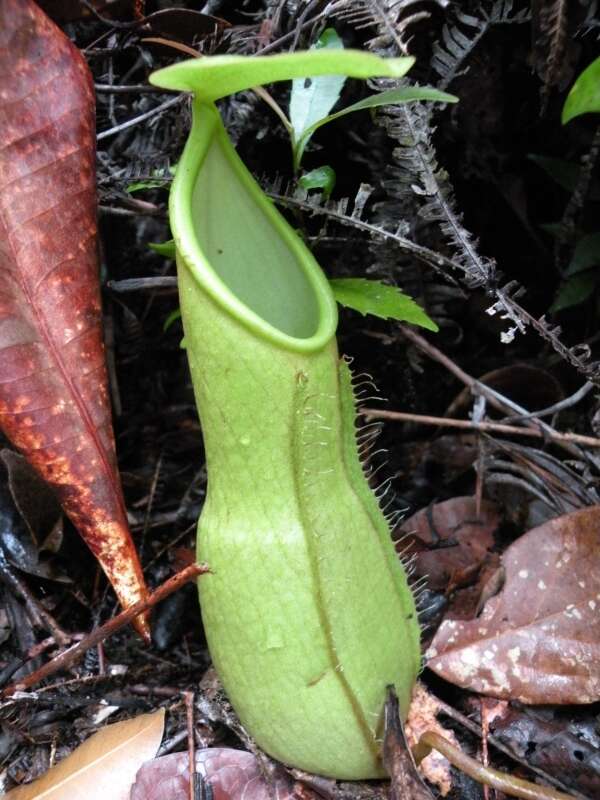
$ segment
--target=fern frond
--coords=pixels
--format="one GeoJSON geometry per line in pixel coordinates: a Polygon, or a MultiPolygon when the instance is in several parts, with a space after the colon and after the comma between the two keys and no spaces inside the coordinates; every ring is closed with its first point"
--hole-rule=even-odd
{"type": "Polygon", "coordinates": [[[444,90],[459,76],[465,74],[468,70],[467,62],[472,52],[492,26],[513,23],[519,24],[530,20],[530,15],[527,9],[513,13],[513,0],[495,0],[491,4],[481,5],[479,17],[457,11],[452,24],[447,23],[442,30],[442,41],[434,44],[431,66],[440,77],[439,88],[444,90]]]}
{"type": "Polygon", "coordinates": [[[419,217],[425,221],[437,224],[455,251],[454,261],[464,273],[470,288],[485,286],[489,290],[496,286],[497,280],[495,262],[478,254],[475,237],[463,226],[461,216],[455,209],[452,187],[446,172],[439,167],[431,139],[430,110],[424,103],[390,107],[381,119],[389,135],[400,144],[393,151],[394,163],[391,170],[391,179],[386,179],[383,185],[389,196],[408,212],[409,207],[414,208],[416,194],[420,200],[419,217]]]}
{"type": "MultiPolygon", "coordinates": [[[[431,14],[425,9],[415,7],[421,5],[421,0],[351,0],[340,9],[334,12],[334,16],[342,18],[358,30],[372,27],[375,31],[375,35],[366,43],[372,49],[383,53],[389,49],[404,54],[408,54],[408,28],[417,21],[428,18],[431,14]]],[[[448,4],[448,0],[434,0],[440,7],[445,8],[448,4]]]]}
{"type": "Polygon", "coordinates": [[[564,57],[569,39],[568,31],[569,17],[569,0],[532,0],[533,27],[532,32],[535,68],[538,75],[542,79],[541,96],[541,114],[545,113],[549,95],[550,89],[561,82],[565,66],[565,61],[564,57]]]}
{"type": "Polygon", "coordinates": [[[284,207],[301,210],[313,216],[323,216],[346,227],[350,227],[365,233],[374,241],[387,242],[396,247],[399,251],[410,254],[423,263],[442,273],[447,281],[457,284],[447,272],[461,269],[460,264],[445,256],[408,238],[406,234],[406,226],[402,223],[394,230],[365,221],[362,217],[367,198],[364,194],[367,190],[364,184],[360,188],[356,198],[351,206],[349,197],[322,204],[320,196],[316,195],[309,196],[306,192],[297,191],[292,194],[281,190],[281,185],[276,184],[267,193],[274,201],[284,207]]]}

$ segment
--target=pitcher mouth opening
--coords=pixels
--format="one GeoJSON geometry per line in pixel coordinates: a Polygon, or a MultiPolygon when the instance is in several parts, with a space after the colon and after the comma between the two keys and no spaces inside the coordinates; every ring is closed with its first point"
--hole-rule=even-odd
{"type": "Polygon", "coordinates": [[[305,352],[321,349],[334,335],[337,323],[336,303],[326,278],[305,245],[260,189],[232,146],[215,107],[211,105],[195,102],[192,131],[176,173],[170,200],[170,217],[179,257],[208,294],[223,308],[244,325],[263,337],[290,349],[305,352]]]}

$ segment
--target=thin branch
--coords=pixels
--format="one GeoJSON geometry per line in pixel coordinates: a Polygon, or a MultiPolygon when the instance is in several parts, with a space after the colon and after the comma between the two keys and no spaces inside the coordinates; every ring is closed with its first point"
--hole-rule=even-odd
{"type": "Polygon", "coordinates": [[[176,276],[164,276],[162,277],[153,277],[137,278],[108,281],[106,285],[111,290],[119,293],[123,293],[144,290],[172,289],[177,287],[177,280],[176,276]]]}
{"type": "Polygon", "coordinates": [[[571,407],[575,405],[594,389],[594,384],[588,381],[581,386],[582,387],[570,396],[561,400],[554,404],[538,411],[532,412],[526,415],[511,416],[504,419],[503,422],[508,423],[516,422],[528,418],[541,418],[545,416],[550,416],[563,410],[571,407]]]}
{"type": "Polygon", "coordinates": [[[152,109],[104,131],[97,134],[97,142],[110,137],[139,124],[180,103],[187,98],[187,94],[183,94],[170,98],[166,101],[152,109]]]}
{"type": "Polygon", "coordinates": [[[511,796],[522,798],[526,800],[573,800],[573,796],[549,787],[544,787],[486,766],[477,761],[469,756],[442,736],[436,732],[428,730],[420,738],[418,743],[413,750],[415,761],[419,763],[434,749],[443,754],[451,764],[478,782],[490,786],[511,796]]]}
{"type": "MultiPolygon", "coordinates": [[[[463,370],[451,359],[424,338],[409,327],[401,324],[399,327],[403,336],[414,344],[431,358],[439,362],[463,383],[470,388],[473,393],[483,395],[493,407],[505,413],[516,412],[529,417],[529,411],[508,398],[504,397],[490,387],[474,378],[463,370]]],[[[556,440],[558,444],[577,458],[582,458],[589,461],[590,457],[573,442],[556,440]]],[[[550,437],[558,433],[553,427],[539,419],[538,421],[529,421],[529,426],[536,430],[542,430],[550,437]]]]}
{"type": "Polygon", "coordinates": [[[186,712],[186,722],[188,745],[188,761],[189,775],[188,800],[195,800],[196,796],[196,781],[197,777],[196,773],[195,752],[194,719],[194,693],[191,691],[185,691],[183,695],[186,712]]]}
{"type": "Polygon", "coordinates": [[[129,623],[139,615],[151,608],[185,584],[202,574],[209,572],[209,568],[202,564],[192,564],[168,579],[146,598],[134,604],[91,632],[78,643],[60,653],[48,662],[30,674],[23,677],[20,681],[5,688],[1,694],[4,698],[16,692],[25,690],[58,671],[70,667],[84,655],[86,651],[97,645],[129,623]]]}
{"type": "MultiPolygon", "coordinates": [[[[522,756],[506,745],[496,736],[492,734],[488,734],[488,741],[495,749],[504,754],[514,761],[537,775],[549,784],[553,784],[557,788],[572,791],[573,797],[579,800],[589,800],[591,799],[576,790],[570,790],[563,782],[536,766],[531,764],[522,756]]],[[[483,732],[479,724],[439,698],[435,695],[435,701],[442,713],[461,725],[467,730],[477,737],[481,738],[483,732]]]]}
{"type": "Polygon", "coordinates": [[[553,440],[559,442],[572,442],[584,446],[600,448],[600,439],[572,433],[549,432],[529,427],[525,428],[506,424],[486,421],[478,422],[471,420],[452,419],[441,417],[369,408],[361,408],[359,413],[369,420],[382,419],[397,421],[413,422],[421,424],[452,428],[457,428],[483,432],[491,432],[553,440]]]}
{"type": "Polygon", "coordinates": [[[301,209],[314,215],[325,216],[343,225],[352,227],[367,232],[370,236],[395,243],[399,249],[413,254],[420,260],[443,274],[445,278],[451,282],[456,283],[443,269],[460,270],[461,266],[451,259],[431,249],[421,245],[399,234],[366,222],[357,216],[345,214],[329,206],[316,205],[307,200],[287,196],[272,192],[266,192],[274,201],[286,207],[301,209]]]}
{"type": "Polygon", "coordinates": [[[97,92],[113,94],[128,93],[168,93],[163,89],[162,88],[144,84],[125,85],[111,84],[103,84],[95,83],[94,87],[97,92]]]}
{"type": "Polygon", "coordinates": [[[29,590],[26,584],[16,572],[6,558],[3,552],[0,548],[0,580],[17,596],[23,601],[28,615],[33,625],[48,631],[58,643],[66,646],[72,639],[60,626],[29,590]]]}

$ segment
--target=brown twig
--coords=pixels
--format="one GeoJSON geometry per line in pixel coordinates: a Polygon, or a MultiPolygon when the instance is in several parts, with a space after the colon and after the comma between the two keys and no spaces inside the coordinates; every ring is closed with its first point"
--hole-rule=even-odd
{"type": "Polygon", "coordinates": [[[194,720],[194,693],[186,690],[183,694],[186,712],[188,747],[189,775],[189,800],[195,800],[196,794],[195,786],[196,782],[195,751],[194,720]]]}
{"type": "Polygon", "coordinates": [[[186,99],[186,95],[177,95],[176,97],[172,97],[152,109],[103,131],[97,133],[97,142],[110,137],[141,123],[163,112],[172,107],[181,103],[186,99]]]}
{"type": "MultiPolygon", "coordinates": [[[[482,727],[481,748],[481,759],[484,767],[489,767],[489,751],[488,746],[489,724],[489,717],[487,711],[487,706],[488,698],[480,695],[480,714],[482,727]]],[[[489,784],[484,784],[483,788],[484,796],[484,800],[490,800],[489,784]]]]}
{"type": "Polygon", "coordinates": [[[442,417],[368,408],[360,408],[360,414],[370,420],[377,419],[385,419],[397,421],[415,422],[421,424],[443,427],[458,428],[484,432],[492,432],[553,440],[559,442],[570,442],[596,448],[600,448],[600,439],[572,433],[561,433],[557,431],[548,432],[531,427],[522,427],[486,421],[478,422],[471,420],[450,419],[442,417]]]}
{"type": "Polygon", "coordinates": [[[0,580],[18,597],[23,601],[28,615],[33,625],[49,632],[56,642],[64,646],[70,642],[72,638],[60,626],[32,594],[26,584],[12,567],[0,550],[0,580]]]}
{"type": "MultiPolygon", "coordinates": [[[[488,733],[487,738],[488,742],[497,750],[529,770],[548,783],[553,784],[556,788],[563,789],[568,788],[559,780],[542,769],[530,763],[511,748],[503,743],[499,738],[491,733],[488,733]]],[[[469,731],[475,736],[482,737],[483,733],[482,727],[476,722],[469,718],[453,707],[436,696],[435,700],[441,711],[443,713],[469,731]]],[[[576,800],[591,800],[587,796],[576,790],[570,790],[576,800]]]]}
{"type": "MultiPolygon", "coordinates": [[[[407,326],[399,325],[401,334],[431,358],[444,366],[447,370],[453,374],[473,392],[486,398],[487,403],[503,413],[527,413],[527,410],[507,398],[502,396],[492,388],[474,378],[463,370],[451,359],[440,350],[429,342],[422,336],[407,326]]],[[[548,437],[554,436],[558,444],[572,455],[580,458],[586,455],[579,448],[575,441],[556,438],[559,432],[549,425],[541,420],[534,420],[528,418],[524,420],[531,430],[544,432],[548,437]]]]}
{"type": "Polygon", "coordinates": [[[201,564],[192,564],[179,572],[167,580],[145,599],[139,601],[110,620],[94,630],[75,645],[60,653],[48,662],[18,682],[7,687],[2,692],[2,696],[6,697],[17,691],[25,690],[58,671],[71,666],[89,649],[96,646],[110,636],[132,621],[135,617],[151,608],[185,584],[200,575],[209,571],[208,566],[201,564]]]}
{"type": "Polygon", "coordinates": [[[420,738],[413,751],[414,758],[418,764],[434,749],[441,753],[456,767],[475,780],[483,784],[499,790],[511,796],[522,798],[526,800],[573,800],[573,796],[564,793],[550,787],[543,787],[484,765],[467,755],[441,735],[433,731],[426,731],[420,738]]]}
{"type": "Polygon", "coordinates": [[[134,278],[107,282],[107,288],[118,293],[143,290],[170,289],[177,289],[177,278],[174,276],[156,276],[158,277],[134,278]]]}

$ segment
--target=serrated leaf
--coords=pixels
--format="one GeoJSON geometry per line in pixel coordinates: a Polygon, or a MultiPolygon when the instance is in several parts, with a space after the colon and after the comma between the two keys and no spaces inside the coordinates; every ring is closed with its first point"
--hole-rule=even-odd
{"type": "MultiPolygon", "coordinates": [[[[289,111],[292,128],[293,146],[301,139],[306,130],[327,116],[339,98],[346,79],[344,75],[331,74],[314,77],[306,77],[293,80],[292,85],[289,111]]],[[[322,49],[344,50],[343,43],[334,29],[328,28],[323,33],[316,44],[309,49],[314,50],[322,49]]],[[[306,145],[310,136],[304,138],[303,150],[306,145]]]]}
{"type": "Polygon", "coordinates": [[[336,174],[332,167],[326,165],[314,169],[302,175],[298,180],[298,184],[303,190],[321,189],[323,193],[323,197],[327,200],[330,196],[336,183],[336,174]]]}
{"type": "Polygon", "coordinates": [[[162,738],[164,725],[164,709],[156,712],[106,726],[89,738],[67,757],[34,782],[14,789],[3,796],[6,800],[88,800],[128,800],[137,772],[144,763],[155,756],[162,738]]]}
{"type": "Polygon", "coordinates": [[[176,249],[175,244],[173,239],[168,240],[168,241],[160,243],[148,243],[148,247],[157,253],[167,258],[175,260],[176,254],[176,249]]]}
{"type": "Polygon", "coordinates": [[[574,118],[587,113],[600,112],[600,57],[598,57],[578,76],[567,97],[562,112],[562,124],[564,125],[574,118]]]}
{"type": "Polygon", "coordinates": [[[419,101],[452,103],[459,102],[457,97],[430,87],[411,86],[398,89],[391,89],[368,97],[339,111],[318,120],[306,128],[294,146],[295,167],[297,168],[301,160],[306,144],[315,131],[320,127],[351,113],[383,106],[419,101]]]}
{"type": "Polygon", "coordinates": [[[362,278],[349,278],[347,279],[334,279],[330,281],[331,287],[337,302],[364,315],[372,315],[384,319],[392,319],[411,323],[436,332],[438,327],[415,301],[395,287],[387,285],[381,282],[362,278]]]}

